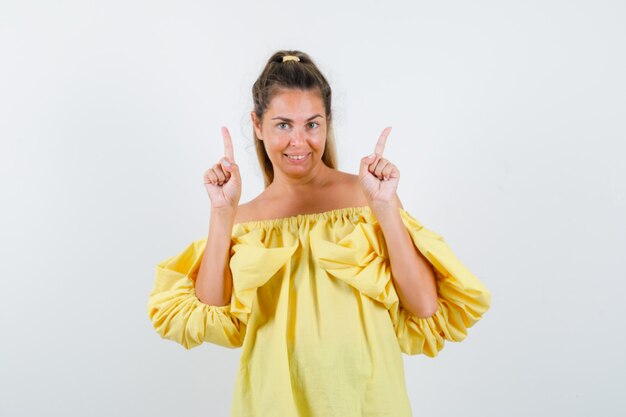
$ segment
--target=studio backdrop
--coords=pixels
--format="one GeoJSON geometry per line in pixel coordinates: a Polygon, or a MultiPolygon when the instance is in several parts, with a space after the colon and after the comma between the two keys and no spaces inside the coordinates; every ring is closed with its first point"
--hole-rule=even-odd
{"type": "Polygon", "coordinates": [[[268,58],[279,49],[296,49],[310,54],[332,85],[339,169],[355,174],[385,126],[393,126],[384,153],[402,173],[398,192],[405,208],[427,227],[442,235],[461,260],[491,290],[492,306],[461,343],[447,343],[437,357],[403,355],[407,387],[414,416],[621,416],[626,412],[624,347],[626,220],[626,80],[626,5],[619,1],[426,1],[294,2],[140,1],[1,1],[0,6],[0,166],[2,276],[0,294],[0,416],[228,416],[240,351],[207,344],[188,350],[157,335],[145,308],[158,263],[207,235],[211,205],[203,185],[203,172],[224,155],[220,127],[229,127],[243,182],[242,204],[263,190],[263,181],[253,149],[251,87],[268,58]]]}

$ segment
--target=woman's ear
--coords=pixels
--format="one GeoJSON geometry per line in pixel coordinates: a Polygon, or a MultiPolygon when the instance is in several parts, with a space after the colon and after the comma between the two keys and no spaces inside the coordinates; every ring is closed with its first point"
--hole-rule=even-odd
{"type": "Polygon", "coordinates": [[[254,111],[252,111],[251,114],[251,118],[253,123],[253,127],[255,131],[256,135],[259,140],[264,140],[262,139],[261,130],[261,124],[259,119],[254,111]]]}

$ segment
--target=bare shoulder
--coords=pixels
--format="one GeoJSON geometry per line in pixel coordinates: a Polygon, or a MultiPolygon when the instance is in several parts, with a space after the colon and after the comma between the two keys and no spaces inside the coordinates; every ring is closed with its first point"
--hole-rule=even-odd
{"type": "Polygon", "coordinates": [[[333,195],[339,200],[334,205],[338,207],[355,207],[364,206],[368,204],[360,184],[358,175],[353,174],[341,171],[336,171],[335,178],[331,187],[333,195]]]}
{"type": "MultiPolygon", "coordinates": [[[[336,176],[336,184],[334,185],[335,189],[332,193],[340,193],[343,197],[343,202],[338,204],[338,206],[349,207],[356,207],[368,205],[368,202],[362,189],[358,175],[348,173],[340,171],[337,171],[336,176]]],[[[396,199],[399,207],[403,208],[402,202],[400,200],[399,196],[396,195],[396,199]]]]}
{"type": "Polygon", "coordinates": [[[266,219],[288,217],[296,214],[322,212],[342,208],[367,206],[368,202],[360,183],[359,176],[351,173],[335,170],[329,181],[318,189],[312,189],[308,195],[294,199],[284,198],[280,196],[273,195],[266,190],[253,199],[238,206],[234,220],[234,224],[266,219]]]}
{"type": "Polygon", "coordinates": [[[347,188],[359,187],[359,179],[358,175],[353,174],[337,170],[335,170],[332,182],[332,186],[349,187],[347,188]]]}
{"type": "Polygon", "coordinates": [[[237,209],[234,220],[235,224],[244,222],[249,221],[255,219],[255,215],[258,211],[258,197],[238,206],[237,209]]]}

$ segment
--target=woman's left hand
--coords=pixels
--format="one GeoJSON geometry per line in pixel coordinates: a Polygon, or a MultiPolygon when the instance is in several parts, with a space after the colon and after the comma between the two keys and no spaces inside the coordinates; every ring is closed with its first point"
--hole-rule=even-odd
{"type": "Polygon", "coordinates": [[[400,176],[399,171],[396,166],[386,159],[382,157],[386,141],[392,127],[388,127],[383,130],[378,140],[373,154],[361,159],[359,177],[361,186],[370,207],[375,208],[385,207],[397,204],[397,199],[396,192],[400,176]]]}

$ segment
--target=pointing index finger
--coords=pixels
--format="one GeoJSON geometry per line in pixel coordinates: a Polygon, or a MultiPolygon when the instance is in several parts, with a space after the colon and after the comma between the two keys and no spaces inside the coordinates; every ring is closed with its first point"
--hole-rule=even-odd
{"type": "Polygon", "coordinates": [[[391,127],[386,127],[380,135],[375,148],[375,154],[381,156],[383,155],[384,149],[386,142],[388,136],[391,130],[391,127]]]}
{"type": "Polygon", "coordinates": [[[221,129],[224,143],[224,155],[232,161],[234,161],[234,154],[231,136],[227,128],[226,127],[222,127],[221,129]]]}

